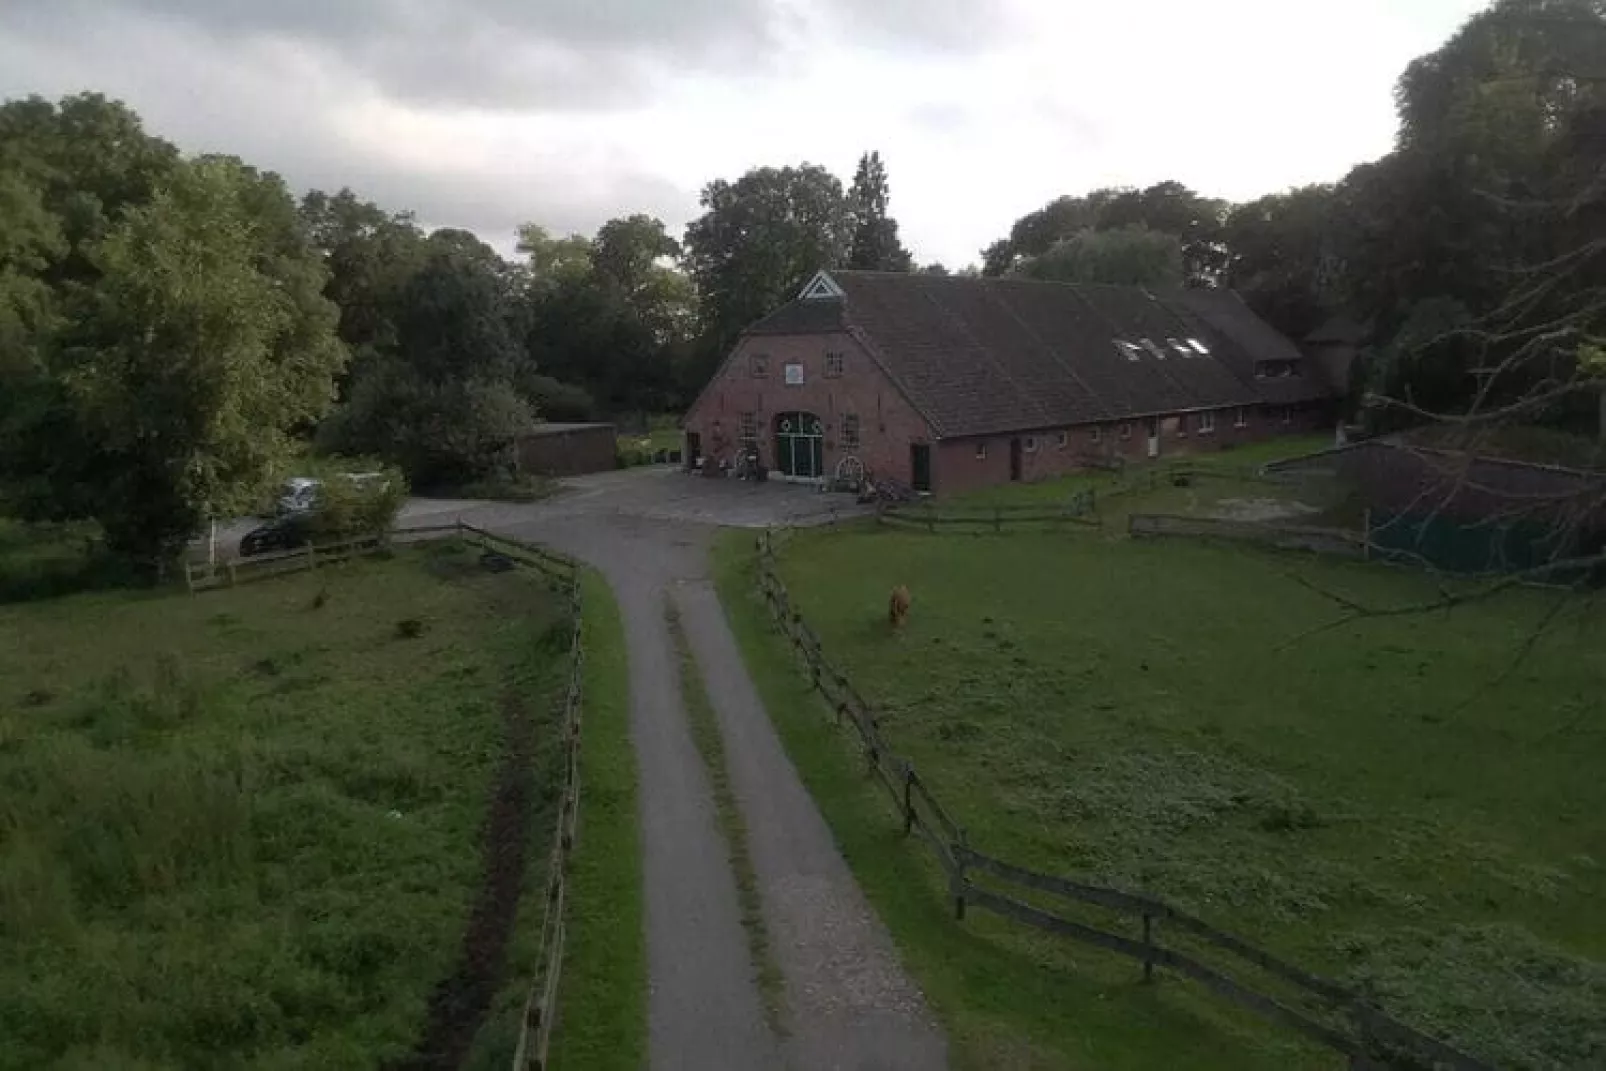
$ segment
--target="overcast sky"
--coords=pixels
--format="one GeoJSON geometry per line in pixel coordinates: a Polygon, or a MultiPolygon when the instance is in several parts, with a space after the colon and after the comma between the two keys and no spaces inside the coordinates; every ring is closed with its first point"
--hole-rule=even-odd
{"type": "Polygon", "coordinates": [[[0,96],[61,95],[91,88],[131,103],[152,130],[190,151],[226,151],[283,174],[296,188],[349,186],[392,209],[412,208],[426,225],[468,227],[506,250],[520,221],[588,234],[609,217],[641,211],[661,216],[676,233],[695,214],[701,185],[760,164],[824,163],[848,181],[859,152],[879,148],[890,167],[893,210],[917,259],[966,265],[1022,215],[1060,194],[1176,178],[1205,193],[1240,199],[1306,182],[1337,179],[1354,163],[1387,152],[1394,130],[1392,85],[1407,61],[1439,44],[1484,3],[1476,0],[275,0],[0,0],[0,96]]]}

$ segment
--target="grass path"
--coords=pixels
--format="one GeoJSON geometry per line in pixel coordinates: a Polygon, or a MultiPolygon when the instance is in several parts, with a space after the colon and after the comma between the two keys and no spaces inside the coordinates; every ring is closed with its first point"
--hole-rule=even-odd
{"type": "Polygon", "coordinates": [[[583,573],[585,696],[581,766],[582,803],[570,887],[572,897],[560,1001],[563,1009],[553,1047],[552,1064],[561,1071],[636,1071],[645,1066],[647,1041],[647,965],[636,761],[630,738],[627,658],[620,611],[606,582],[594,570],[583,573]]]}

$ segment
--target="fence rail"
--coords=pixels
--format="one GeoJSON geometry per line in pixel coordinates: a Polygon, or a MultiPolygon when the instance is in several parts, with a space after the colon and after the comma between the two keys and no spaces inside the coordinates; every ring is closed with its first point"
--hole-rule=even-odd
{"type": "Polygon", "coordinates": [[[827,660],[819,636],[804,622],[776,570],[774,534],[766,530],[757,539],[759,589],[777,626],[791,643],[815,687],[835,713],[836,723],[852,725],[872,778],[886,789],[907,833],[929,846],[946,876],[957,920],[964,920],[967,908],[979,908],[1037,929],[1089,944],[1140,962],[1147,981],[1159,967],[1190,979],[1218,996],[1349,1057],[1353,1068],[1408,1066],[1446,1068],[1452,1071],[1492,1071],[1487,1065],[1386,1015],[1345,986],[1307,971],[1149,895],[1047,875],[990,856],[971,847],[964,829],[941,804],[911,763],[889,748],[873,711],[840,669],[827,660]],[[1094,906],[1134,921],[1137,935],[1112,933],[1024,899],[1028,896],[1094,906]],[[1228,972],[1245,968],[1275,980],[1286,993],[1272,995],[1228,972]],[[1186,951],[1160,943],[1160,924],[1191,940],[1186,951]],[[1223,964],[1206,963],[1204,956],[1222,956],[1223,964]]]}
{"type": "Polygon", "coordinates": [[[1135,538],[1179,537],[1224,539],[1253,543],[1285,549],[1296,549],[1358,559],[1368,557],[1368,540],[1356,532],[1333,528],[1239,521],[1215,518],[1152,514],[1132,514],[1128,521],[1128,533],[1135,538]]]}
{"type": "Polygon", "coordinates": [[[929,504],[893,506],[878,511],[878,521],[883,525],[935,531],[939,528],[967,527],[1001,532],[1031,525],[1059,525],[1070,524],[1097,527],[1095,491],[1088,489],[1074,494],[1062,503],[1045,503],[987,507],[955,505],[933,506],[929,504]]]}
{"type": "Polygon", "coordinates": [[[547,1068],[552,1035],[557,1021],[559,987],[567,933],[566,914],[569,898],[567,875],[577,836],[581,786],[580,760],[585,656],[580,575],[575,561],[536,545],[516,540],[459,522],[455,527],[464,537],[481,548],[542,572],[557,589],[567,590],[571,620],[570,669],[563,714],[564,777],[548,863],[543,919],[535,970],[523,1006],[511,1071],[543,1071],[547,1068]]]}

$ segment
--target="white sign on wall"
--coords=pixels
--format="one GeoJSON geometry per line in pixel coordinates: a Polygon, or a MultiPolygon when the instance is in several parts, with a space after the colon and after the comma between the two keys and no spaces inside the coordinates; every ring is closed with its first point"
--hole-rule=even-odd
{"type": "Polygon", "coordinates": [[[784,366],[784,383],[789,386],[804,385],[804,366],[800,363],[789,363],[784,366]]]}

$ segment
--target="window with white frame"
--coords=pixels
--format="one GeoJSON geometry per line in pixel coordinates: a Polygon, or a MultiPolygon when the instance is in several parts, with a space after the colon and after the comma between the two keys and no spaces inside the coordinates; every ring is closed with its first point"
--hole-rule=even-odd
{"type": "Polygon", "coordinates": [[[844,414],[842,418],[841,433],[842,449],[850,451],[859,450],[861,443],[861,430],[860,419],[857,414],[844,414]]]}
{"type": "Polygon", "coordinates": [[[1212,433],[1216,430],[1215,417],[1214,412],[1206,412],[1198,413],[1196,427],[1199,434],[1208,434],[1212,433]]]}
{"type": "Polygon", "coordinates": [[[1093,425],[1090,430],[1090,439],[1092,443],[1097,444],[1102,441],[1102,425],[1093,425]]]}
{"type": "Polygon", "coordinates": [[[985,442],[978,442],[975,448],[975,458],[978,460],[985,460],[987,456],[987,447],[985,442]]]}
{"type": "Polygon", "coordinates": [[[755,378],[767,378],[769,374],[769,356],[761,354],[754,354],[749,359],[751,376],[755,378]]]}
{"type": "Polygon", "coordinates": [[[756,414],[752,412],[741,412],[739,419],[739,429],[740,439],[743,444],[750,445],[757,442],[757,425],[756,414]]]}
{"type": "Polygon", "coordinates": [[[1027,436],[1024,442],[1024,448],[1026,452],[1033,453],[1037,451],[1038,447],[1038,439],[1034,436],[1027,436]]]}
{"type": "Polygon", "coordinates": [[[1069,444],[1069,433],[1065,431],[1060,431],[1057,436],[1057,447],[1060,449],[1066,449],[1069,444]]]}
{"type": "Polygon", "coordinates": [[[1190,347],[1199,355],[1209,355],[1210,351],[1207,345],[1197,338],[1190,337],[1186,340],[1190,347]]]}
{"type": "Polygon", "coordinates": [[[1293,415],[1293,406],[1282,406],[1280,414],[1280,420],[1283,425],[1288,425],[1292,423],[1293,415]]]}
{"type": "Polygon", "coordinates": [[[804,384],[805,378],[804,365],[798,362],[784,364],[784,382],[786,386],[799,386],[804,384]]]}
{"type": "Polygon", "coordinates": [[[1122,422],[1119,428],[1119,437],[1123,440],[1127,440],[1131,438],[1132,432],[1132,426],[1131,422],[1122,422]]]}
{"type": "Polygon", "coordinates": [[[828,352],[825,356],[825,377],[830,378],[839,378],[844,374],[845,360],[844,354],[837,352],[828,352]]]}
{"type": "Polygon", "coordinates": [[[1247,417],[1247,409],[1243,407],[1236,408],[1234,426],[1241,429],[1247,427],[1248,422],[1247,417]]]}

